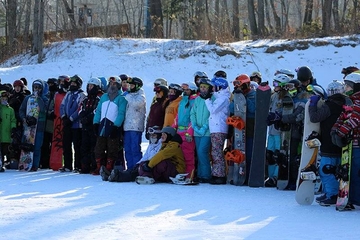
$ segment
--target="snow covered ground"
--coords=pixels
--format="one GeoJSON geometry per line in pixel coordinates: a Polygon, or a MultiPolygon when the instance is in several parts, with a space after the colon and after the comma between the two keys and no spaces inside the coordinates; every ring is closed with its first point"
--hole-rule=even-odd
{"type": "MultiPolygon", "coordinates": [[[[0,175],[0,239],[204,239],[358,239],[360,234],[359,225],[360,211],[338,212],[332,207],[322,207],[314,203],[309,206],[301,206],[296,203],[293,191],[279,191],[275,189],[240,187],[228,185],[215,186],[207,184],[201,184],[197,186],[180,186],[168,184],[140,185],[133,183],[113,183],[103,182],[99,176],[83,175],[72,173],[60,173],[50,170],[40,170],[36,172],[22,172],[8,170],[0,175]]],[[[165,77],[169,82],[179,83],[193,81],[193,72],[198,71],[206,71],[210,77],[216,71],[222,69],[227,72],[229,81],[233,80],[238,74],[261,70],[265,80],[271,80],[275,71],[281,68],[294,69],[304,64],[311,67],[319,83],[325,86],[334,79],[342,79],[341,68],[353,65],[358,66],[359,42],[355,36],[350,38],[325,38],[311,40],[332,43],[321,47],[310,46],[307,50],[279,51],[271,54],[264,52],[268,47],[294,43],[281,40],[265,40],[230,43],[223,46],[208,45],[206,41],[190,41],[147,39],[126,39],[122,40],[93,38],[53,44],[45,52],[45,61],[41,64],[36,63],[37,56],[24,55],[16,57],[0,65],[0,77],[3,83],[26,77],[31,85],[33,80],[40,78],[45,80],[65,74],[71,75],[78,74],[86,81],[93,76],[108,76],[124,73],[143,78],[148,107],[153,96],[152,87],[153,81],[159,77],[165,77]],[[232,50],[238,56],[228,55],[220,57],[216,52],[220,49],[232,50]],[[331,45],[341,43],[351,44],[341,47],[331,45]]]]}

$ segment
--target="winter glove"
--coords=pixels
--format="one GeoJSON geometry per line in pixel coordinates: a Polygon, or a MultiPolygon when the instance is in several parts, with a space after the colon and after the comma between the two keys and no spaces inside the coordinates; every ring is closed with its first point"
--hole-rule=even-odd
{"type": "Polygon", "coordinates": [[[206,130],[205,127],[201,127],[198,131],[198,133],[200,136],[204,136],[206,133],[207,128],[206,130]]]}
{"type": "Polygon", "coordinates": [[[317,95],[314,95],[310,97],[310,102],[309,106],[316,106],[321,97],[317,95]]]}
{"type": "Polygon", "coordinates": [[[72,122],[69,118],[65,116],[65,117],[62,118],[63,126],[66,127],[71,127],[72,126],[72,122]]]}
{"type": "Polygon", "coordinates": [[[192,142],[193,138],[190,134],[186,133],[185,136],[185,141],[188,142],[192,142]]]}
{"type": "Polygon", "coordinates": [[[279,121],[282,119],[282,114],[280,112],[276,111],[274,112],[269,112],[266,122],[267,120],[267,123],[272,123],[267,125],[270,125],[274,123],[274,122],[279,121]]]}
{"type": "Polygon", "coordinates": [[[111,128],[111,132],[109,137],[113,139],[114,138],[120,137],[119,136],[119,132],[120,128],[116,126],[113,125],[111,128]]]}
{"type": "Polygon", "coordinates": [[[26,124],[29,126],[35,126],[37,123],[37,119],[35,117],[31,116],[27,116],[26,119],[26,124]]]}
{"type": "Polygon", "coordinates": [[[152,172],[152,168],[150,167],[149,167],[148,163],[150,162],[145,162],[142,166],[142,170],[145,172],[152,172]]]}
{"type": "Polygon", "coordinates": [[[99,130],[99,126],[101,125],[97,124],[93,124],[93,132],[96,138],[97,136],[98,138],[99,132],[98,134],[99,130]]]}

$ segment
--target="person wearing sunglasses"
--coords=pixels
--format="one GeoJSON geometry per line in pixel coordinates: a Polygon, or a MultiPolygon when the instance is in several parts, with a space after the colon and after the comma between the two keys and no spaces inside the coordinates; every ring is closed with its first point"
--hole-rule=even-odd
{"type": "MultiPolygon", "coordinates": [[[[24,139],[24,143],[28,143],[32,144],[33,156],[31,169],[24,169],[30,171],[35,171],[39,168],[41,153],[41,148],[43,141],[45,124],[46,116],[46,107],[49,100],[47,96],[48,94],[48,87],[46,82],[40,79],[36,79],[32,84],[32,94],[25,97],[20,107],[19,111],[19,115],[21,119],[23,119],[24,132],[26,127],[28,129],[36,126],[35,133],[35,143],[30,140],[31,138],[24,133],[24,139]]],[[[30,129],[29,133],[34,129],[30,129]]]]}

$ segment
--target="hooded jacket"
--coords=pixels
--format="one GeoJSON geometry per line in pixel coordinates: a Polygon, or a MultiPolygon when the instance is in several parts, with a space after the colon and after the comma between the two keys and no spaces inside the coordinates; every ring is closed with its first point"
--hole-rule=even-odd
{"type": "Polygon", "coordinates": [[[145,95],[143,89],[141,89],[135,92],[129,92],[124,96],[127,101],[126,113],[124,123],[124,131],[134,131],[143,132],[144,130],[145,121],[146,115],[146,100],[145,95]]]}
{"type": "Polygon", "coordinates": [[[210,133],[226,133],[227,135],[228,130],[228,126],[226,122],[226,121],[230,113],[229,109],[230,101],[229,102],[230,96],[230,91],[227,89],[222,89],[217,92],[212,93],[212,97],[206,100],[205,101],[206,106],[210,113],[209,120],[209,125],[210,133]]]}

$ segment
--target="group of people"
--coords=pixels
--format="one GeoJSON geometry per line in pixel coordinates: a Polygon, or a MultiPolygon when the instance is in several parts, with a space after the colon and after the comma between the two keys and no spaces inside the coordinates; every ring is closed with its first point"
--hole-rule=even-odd
{"type": "MultiPolygon", "coordinates": [[[[239,75],[233,81],[228,81],[226,72],[219,70],[210,79],[205,72],[195,72],[193,81],[180,84],[167,82],[164,78],[159,78],[154,81],[154,96],[148,113],[146,116],[146,102],[142,79],[124,74],[107,78],[95,77],[88,80],[85,93],[82,89],[83,79],[77,75],[71,76],[64,75],[44,81],[39,79],[32,82],[31,91],[27,90],[27,82],[25,78],[15,80],[13,84],[4,84],[0,85],[1,103],[0,107],[1,151],[3,164],[11,168],[18,161],[23,137],[22,132],[24,126],[34,124],[28,116],[29,108],[27,101],[31,95],[38,99],[39,114],[36,122],[37,126],[34,147],[33,163],[31,171],[35,171],[39,168],[49,168],[49,164],[55,117],[61,118],[64,165],[58,171],[66,172],[90,173],[101,176],[102,180],[114,182],[135,181],[139,183],[168,182],[178,174],[188,173],[186,180],[193,181],[194,176],[199,183],[227,184],[227,166],[223,151],[225,146],[232,148],[233,131],[227,124],[227,118],[234,114],[233,93],[241,93],[245,96],[247,105],[246,126],[246,152],[247,174],[249,173],[253,143],[256,102],[256,89],[262,82],[261,72],[239,75]],[[142,134],[149,140],[149,145],[144,155],[141,150],[142,134]],[[233,92],[230,91],[229,82],[233,83],[233,92]]],[[[272,81],[273,89],[267,122],[268,126],[268,135],[266,161],[268,167],[265,185],[271,187],[276,185],[278,170],[278,154],[281,147],[281,132],[284,126],[290,126],[291,132],[290,159],[290,176],[288,190],[294,190],[298,173],[300,148],[303,137],[305,103],[310,99],[310,117],[312,122],[321,122],[321,158],[319,171],[323,185],[324,194],[316,200],[323,205],[333,204],[338,190],[338,183],[336,179],[336,169],[340,162],[342,145],[353,138],[353,169],[358,169],[356,160],[359,156],[357,136],[360,112],[357,94],[360,90],[360,75],[356,67],[343,68],[344,81],[331,81],[326,90],[317,84],[310,67],[304,66],[297,69],[295,73],[284,68],[276,72],[272,81]],[[282,98],[289,95],[294,101],[294,111],[290,114],[282,114],[282,98]],[[349,96],[353,103],[352,111],[344,114],[343,106],[348,102],[349,96]],[[321,98],[325,100],[325,104],[318,108],[317,103],[321,98]]],[[[357,174],[353,173],[352,186],[357,186],[357,174]]],[[[358,200],[359,191],[353,190],[351,196],[358,200]]]]}

